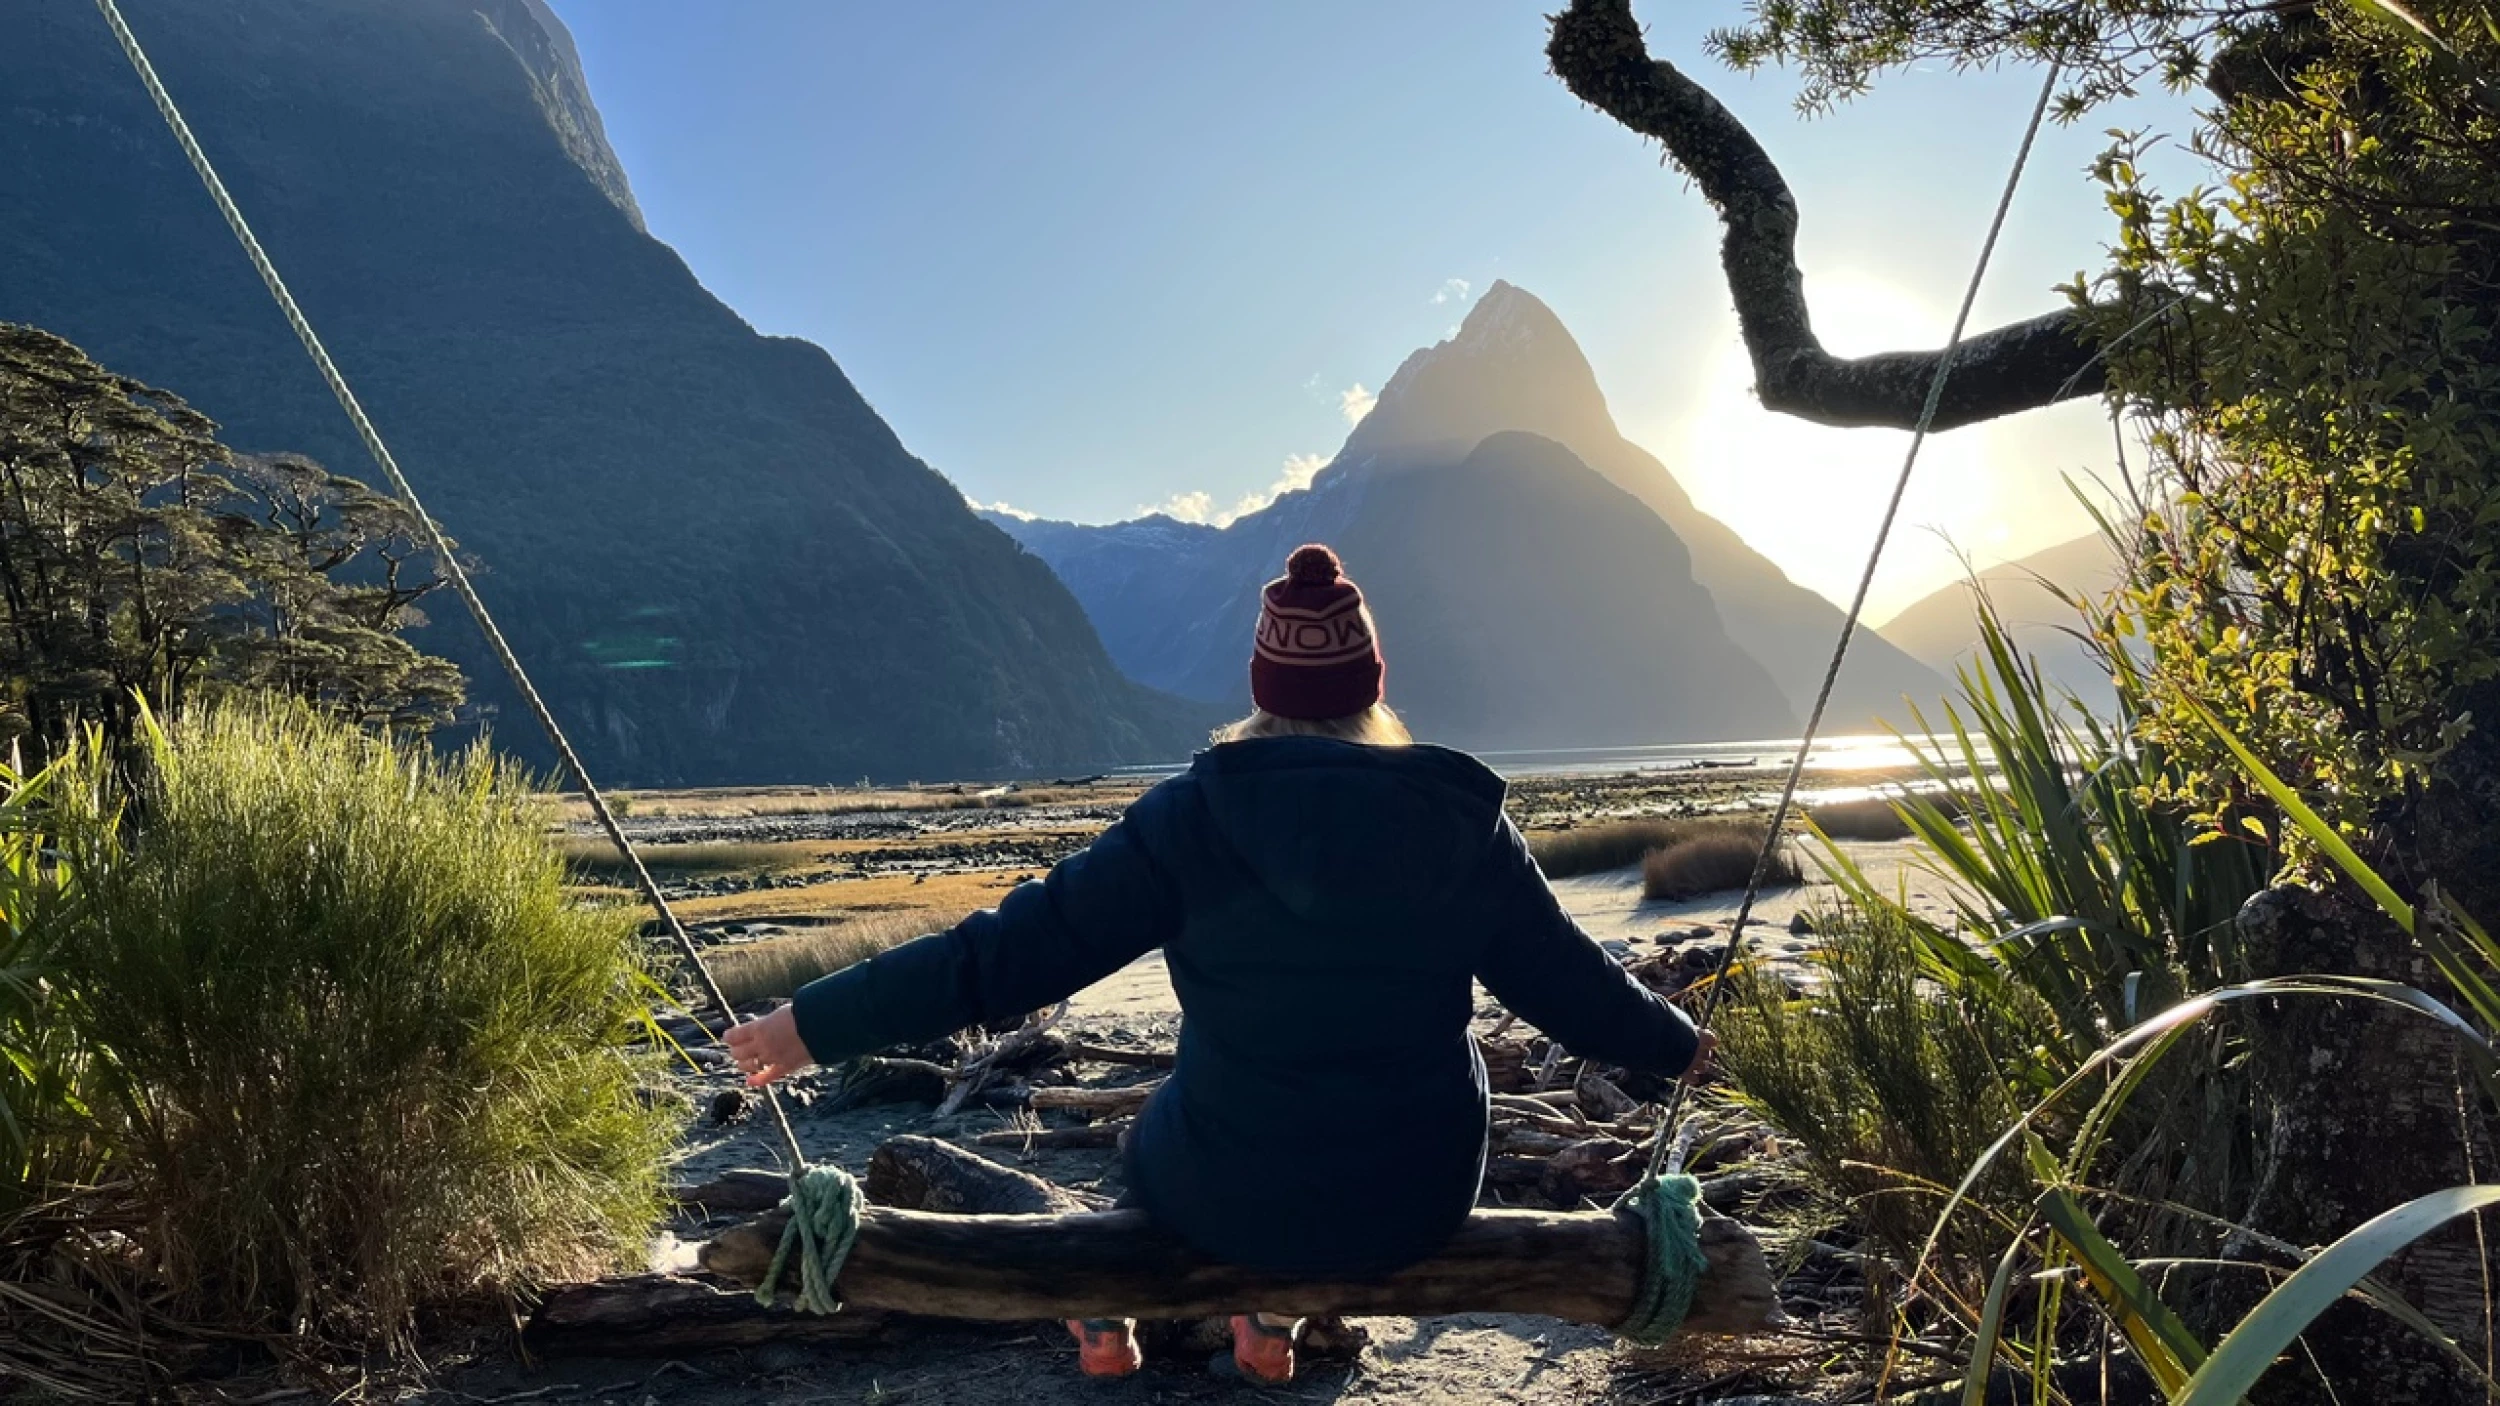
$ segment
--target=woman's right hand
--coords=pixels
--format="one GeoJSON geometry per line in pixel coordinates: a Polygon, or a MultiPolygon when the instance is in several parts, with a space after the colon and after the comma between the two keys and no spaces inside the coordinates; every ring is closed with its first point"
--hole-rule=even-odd
{"type": "Polygon", "coordinates": [[[724,1038],[730,1054],[750,1087],[761,1087],[810,1066],[815,1061],[797,1030],[794,1007],[786,1004],[765,1017],[731,1026],[724,1038]]]}
{"type": "Polygon", "coordinates": [[[1715,1033],[1706,1029],[1697,1032],[1697,1049],[1692,1061],[1685,1072],[1680,1076],[1683,1083],[1697,1086],[1707,1078],[1711,1071],[1713,1057],[1719,1042],[1715,1033]]]}

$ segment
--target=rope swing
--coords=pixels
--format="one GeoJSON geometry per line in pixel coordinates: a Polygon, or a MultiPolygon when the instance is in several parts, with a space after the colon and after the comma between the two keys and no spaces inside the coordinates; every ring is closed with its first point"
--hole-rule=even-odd
{"type": "MultiPolygon", "coordinates": [[[[655,914],[728,1026],[739,1023],[736,1012],[461,566],[441,528],[429,514],[248,224],[113,0],[95,2],[131,66],[259,278],[382,473],[416,519],[441,572],[479,627],[497,663],[527,706],[655,914]]],[[[1750,915],[1765,878],[1919,454],[1932,425],[1973,307],[2062,70],[2051,64],[1927,397],[1732,928],[1728,953],[1705,998],[1698,1025],[1707,1030],[1738,960],[1750,915]]],[[[1615,1331],[1636,1344],[1661,1343],[1683,1323],[1707,1263],[1700,1244],[1701,1187],[1680,1169],[1686,1142],[1676,1137],[1690,1085],[1678,1084],[1659,1123],[1645,1173],[1614,1209],[1639,1217],[1645,1228],[1645,1266],[1632,1311],[1615,1331]]],[[[791,1260],[796,1259],[795,1306],[820,1315],[839,1311],[838,1277],[859,1236],[863,1198],[854,1178],[839,1166],[810,1166],[776,1091],[766,1086],[765,1097],[792,1171],[786,1207],[792,1216],[757,1293],[758,1302],[773,1303],[791,1260]]]]}

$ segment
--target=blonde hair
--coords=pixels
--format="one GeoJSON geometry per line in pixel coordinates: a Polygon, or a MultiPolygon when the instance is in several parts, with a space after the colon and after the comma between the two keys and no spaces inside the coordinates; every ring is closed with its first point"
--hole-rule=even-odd
{"type": "Polygon", "coordinates": [[[1257,738],[1296,735],[1324,737],[1375,746],[1408,746],[1414,741],[1406,725],[1384,702],[1344,717],[1314,720],[1288,718],[1257,709],[1245,717],[1216,730],[1211,739],[1218,744],[1257,738]]]}

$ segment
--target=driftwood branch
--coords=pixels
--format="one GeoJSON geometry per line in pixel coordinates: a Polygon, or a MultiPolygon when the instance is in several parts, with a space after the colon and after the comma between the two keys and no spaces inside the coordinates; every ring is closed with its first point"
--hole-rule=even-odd
{"type": "Polygon", "coordinates": [[[1078,1040],[1070,1043],[1067,1056],[1073,1061],[1086,1061],[1126,1066],[1172,1069],[1177,1057],[1173,1051],[1144,1051],[1099,1045],[1078,1040]]]}
{"type": "MultiPolygon", "coordinates": [[[[1195,1317],[1256,1310],[1300,1315],[1377,1314],[1432,1316],[1474,1312],[1537,1314],[1596,1324],[1619,1322],[1629,1310],[1644,1267],[1645,1231],[1631,1216],[1478,1210],[1440,1254],[1388,1277],[1357,1281],[1286,1279],[1215,1262],[1153,1228],[1141,1212],[1117,1211],[1054,1216],[953,1216],[869,1208],[838,1286],[845,1303],[868,1309],[987,1321],[1087,1317],[1195,1317]]],[[[1733,1220],[1705,1219],[1702,1244],[1709,1263],[1687,1323],[1688,1331],[1734,1334],[1763,1330],[1775,1317],[1777,1294],[1758,1241],[1733,1220]]],[[[737,1283],[758,1283],[780,1236],[782,1212],[727,1231],[704,1248],[705,1270],[737,1283]]]]}
{"type": "MultiPolygon", "coordinates": [[[[1827,425],[1912,428],[1920,414],[1943,351],[1890,352],[1848,359],[1830,354],[1814,332],[1796,254],[1799,208],[1783,176],[1755,138],[1715,97],[1672,65],[1652,58],[1627,0],[1574,0],[1554,21],[1547,53],[1553,70],[1574,95],[1638,134],[1658,140],[1716,210],[1724,228],[1720,257],[1764,406],[1772,410],[1827,425]]],[[[1933,427],[1948,429],[2099,392],[2105,381],[2080,313],[2066,309],[1965,338],[1945,388],[1933,427]]]]}
{"type": "MultiPolygon", "coordinates": [[[[1303,1315],[1325,1325],[1344,1313],[1519,1312],[1610,1324],[1624,1317],[1644,1267],[1645,1235],[1636,1220],[1603,1213],[1478,1212],[1440,1254],[1393,1276],[1357,1282],[1287,1280],[1217,1264],[1153,1228],[1139,1212],[1092,1212],[1081,1195],[934,1139],[909,1135],[887,1143],[872,1159],[863,1184],[873,1201],[838,1286],[849,1310],[829,1319],[755,1306],[752,1297],[668,1276],[641,1276],[563,1287],[541,1303],[526,1338],[540,1352],[633,1355],[800,1339],[859,1341],[933,1318],[984,1321],[1113,1316],[1158,1320],[1210,1319],[1252,1309],[1303,1315]]],[[[1694,1332],[1738,1334],[1764,1329],[1777,1317],[1776,1286],[1758,1241],[1735,1221],[1707,1215],[1701,1236],[1708,1265],[1686,1327],[1694,1332]]],[[[761,1278],[788,1220],[779,1210],[729,1229],[702,1249],[703,1268],[724,1279],[751,1286],[761,1278]]],[[[1529,1182],[1542,1182],[1555,1170],[1547,1159],[1496,1158],[1496,1181],[1508,1162],[1529,1182]]],[[[728,1178],[703,1190],[714,1201],[728,1184],[763,1180],[759,1175],[728,1178]]],[[[1581,1149],[1599,1160],[1610,1149],[1581,1149]]]]}
{"type": "Polygon", "coordinates": [[[1076,1087],[1039,1088],[1032,1090],[1027,1102],[1034,1110],[1057,1110],[1079,1112],[1098,1117],[1112,1117],[1136,1114],[1162,1084],[1158,1081],[1125,1087],[1096,1089],[1076,1087]]]}
{"type": "Polygon", "coordinates": [[[869,1201],[879,1206],[962,1215],[1047,1215],[1098,1209],[1105,1203],[1025,1172],[1006,1167],[939,1139],[907,1134],[890,1139],[873,1154],[862,1184],[869,1201]]]}
{"type": "Polygon", "coordinates": [[[936,1115],[942,1117],[956,1113],[969,1098],[987,1088],[1001,1071],[1014,1065],[1019,1057],[1036,1048],[1070,1009],[1070,1003],[1063,1000],[1050,1010],[1034,1013],[1014,1032],[1004,1037],[979,1054],[968,1057],[950,1077],[953,1085],[936,1108],[936,1115]]]}
{"type": "Polygon", "coordinates": [[[522,1337],[530,1351],[545,1356],[667,1356],[776,1342],[868,1343],[882,1339],[896,1320],[873,1312],[816,1316],[758,1306],[751,1293],[727,1292],[691,1279],[649,1274],[563,1286],[551,1291],[532,1314],[522,1337]]]}
{"type": "Polygon", "coordinates": [[[1119,1147],[1133,1120],[1124,1118],[1064,1128],[1013,1128],[983,1133],[973,1138],[976,1144],[985,1147],[1021,1149],[1027,1151],[1050,1150],[1107,1149],[1119,1147]]]}

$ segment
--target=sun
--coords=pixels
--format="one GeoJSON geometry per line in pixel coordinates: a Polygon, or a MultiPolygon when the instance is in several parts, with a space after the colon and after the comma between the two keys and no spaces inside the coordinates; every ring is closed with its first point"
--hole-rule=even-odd
{"type": "MultiPolygon", "coordinates": [[[[1727,524],[1800,584],[1845,605],[1854,591],[1911,437],[1902,430],[1830,428],[1766,410],[1754,395],[1752,370],[1732,323],[1704,373],[1706,387],[1699,408],[1686,422],[1676,473],[1701,509],[1727,524]]],[[[1959,570],[1945,539],[1987,557],[2015,537],[2034,473],[2014,465],[1991,474],[1988,431],[1975,428],[1931,436],[1922,451],[1867,609],[1871,621],[1955,578],[1959,570]]],[[[1951,311],[1886,280],[1844,273],[1811,280],[1808,289],[1817,330],[1832,351],[1842,356],[1943,343],[1951,311]]]]}

